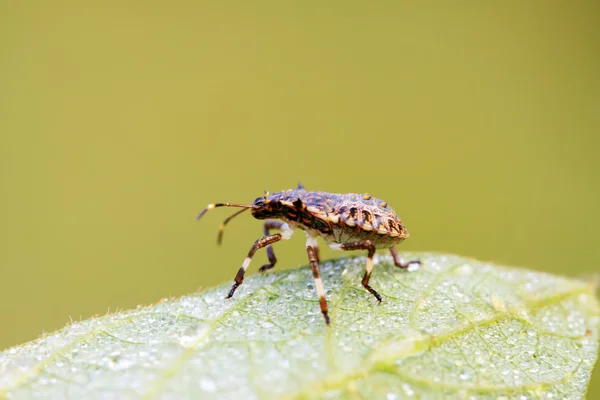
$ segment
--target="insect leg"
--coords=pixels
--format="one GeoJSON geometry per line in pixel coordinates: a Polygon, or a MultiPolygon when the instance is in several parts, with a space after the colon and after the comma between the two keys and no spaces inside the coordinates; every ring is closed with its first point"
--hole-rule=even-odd
{"type": "MultiPolygon", "coordinates": [[[[277,261],[273,250],[272,245],[267,245],[266,249],[269,263],[264,265],[259,268],[259,272],[264,272],[274,267],[277,261]]],[[[270,236],[270,229],[282,229],[282,227],[286,223],[279,221],[266,221],[264,224],[264,232],[265,236],[270,236]]]]}
{"type": "Polygon", "coordinates": [[[381,297],[369,284],[370,277],[373,269],[373,259],[376,249],[374,244],[369,240],[361,241],[341,244],[339,248],[346,251],[353,250],[368,250],[365,272],[362,282],[363,287],[377,299],[379,303],[383,300],[381,297]]]}
{"type": "Polygon", "coordinates": [[[320,308],[324,318],[327,325],[329,325],[330,321],[328,314],[328,308],[325,296],[323,284],[319,269],[319,263],[317,259],[316,244],[316,238],[308,237],[306,246],[309,260],[312,270],[315,283],[316,291],[319,298],[320,308]]]}
{"type": "Polygon", "coordinates": [[[253,256],[257,250],[264,247],[283,239],[287,239],[290,235],[286,236],[282,233],[277,233],[277,234],[266,236],[256,241],[251,248],[248,254],[241,267],[238,271],[234,279],[234,283],[231,288],[226,298],[231,298],[238,287],[243,283],[244,275],[250,263],[253,256]]]}
{"type": "Polygon", "coordinates": [[[414,260],[410,261],[407,263],[402,263],[398,254],[394,246],[390,250],[395,266],[404,269],[408,268],[410,264],[420,264],[420,260],[414,260]]]}

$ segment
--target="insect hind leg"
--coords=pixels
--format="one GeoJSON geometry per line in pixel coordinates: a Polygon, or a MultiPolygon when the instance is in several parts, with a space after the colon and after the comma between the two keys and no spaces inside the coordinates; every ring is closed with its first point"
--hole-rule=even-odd
{"type": "Polygon", "coordinates": [[[408,268],[411,264],[419,264],[420,266],[420,260],[413,260],[406,263],[402,263],[395,247],[392,247],[390,250],[395,266],[399,268],[404,269],[408,268]]]}
{"type": "Polygon", "coordinates": [[[369,284],[370,277],[373,270],[374,263],[373,259],[376,249],[374,244],[369,240],[368,240],[354,242],[341,244],[338,248],[345,251],[356,250],[367,250],[367,261],[365,269],[365,273],[363,277],[362,282],[363,287],[377,299],[380,304],[382,299],[378,292],[372,288],[369,284]]]}

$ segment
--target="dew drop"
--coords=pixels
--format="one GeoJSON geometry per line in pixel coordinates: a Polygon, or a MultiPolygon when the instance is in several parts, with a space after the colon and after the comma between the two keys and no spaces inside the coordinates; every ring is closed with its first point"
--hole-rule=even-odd
{"type": "Polygon", "coordinates": [[[403,390],[406,395],[410,397],[414,396],[415,393],[411,386],[408,384],[403,384],[402,387],[403,390]]]}
{"type": "Polygon", "coordinates": [[[202,378],[200,382],[200,386],[203,391],[208,392],[215,392],[217,388],[216,384],[212,379],[208,378],[202,378]]]}
{"type": "Polygon", "coordinates": [[[179,341],[180,345],[185,348],[189,348],[193,346],[194,344],[194,337],[188,336],[189,335],[185,335],[181,337],[179,341]]]}

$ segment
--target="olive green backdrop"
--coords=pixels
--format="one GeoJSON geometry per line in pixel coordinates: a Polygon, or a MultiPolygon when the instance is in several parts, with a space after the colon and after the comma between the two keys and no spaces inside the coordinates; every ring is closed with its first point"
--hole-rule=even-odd
{"type": "MultiPolygon", "coordinates": [[[[399,2],[310,2],[306,1],[248,2],[24,2],[3,0],[0,6],[0,349],[25,342],[77,319],[153,302],[231,280],[253,241],[262,234],[262,225],[247,214],[229,224],[223,247],[216,247],[217,226],[232,210],[214,210],[197,224],[194,215],[211,201],[251,202],[265,190],[278,191],[303,182],[307,188],[337,192],[369,192],[388,201],[405,222],[412,236],[400,249],[449,252],[573,276],[588,277],[599,270],[600,180],[600,7],[597,2],[530,1],[406,4],[399,2]]],[[[281,269],[306,263],[303,237],[275,246],[281,269]]],[[[259,253],[249,271],[253,274],[267,257],[259,253]]],[[[324,257],[339,256],[326,249],[324,257]]]]}

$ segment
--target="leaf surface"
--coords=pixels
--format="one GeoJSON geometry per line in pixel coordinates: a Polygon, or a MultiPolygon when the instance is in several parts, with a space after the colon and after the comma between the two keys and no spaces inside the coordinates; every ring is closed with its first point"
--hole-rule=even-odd
{"type": "Polygon", "coordinates": [[[364,257],[346,258],[323,262],[321,267],[333,324],[326,328],[320,313],[310,268],[249,276],[231,301],[223,300],[231,284],[141,308],[75,323],[39,339],[0,353],[0,398],[92,398],[147,399],[226,398],[235,399],[306,398],[393,399],[406,398],[439,399],[466,398],[583,398],[598,354],[600,311],[594,284],[526,270],[503,267],[456,256],[433,254],[410,254],[423,260],[420,270],[409,272],[394,267],[390,259],[380,254],[370,283],[385,299],[380,305],[360,286],[365,262],[364,257]]]}

